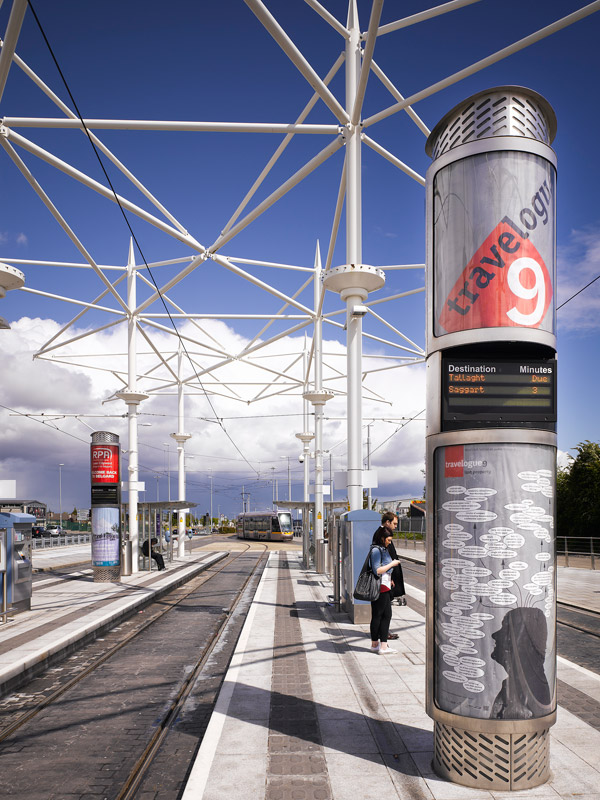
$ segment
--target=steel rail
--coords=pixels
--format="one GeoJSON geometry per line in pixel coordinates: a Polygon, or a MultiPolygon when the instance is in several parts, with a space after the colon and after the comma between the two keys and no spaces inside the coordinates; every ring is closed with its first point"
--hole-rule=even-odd
{"type": "MultiPolygon", "coordinates": [[[[557,611],[560,606],[567,610],[590,616],[597,619],[600,619],[600,612],[589,608],[583,608],[567,602],[557,601],[557,611]]],[[[571,622],[566,622],[558,618],[558,613],[557,616],[557,625],[561,625],[595,637],[600,639],[600,632],[591,630],[583,626],[577,625],[571,622]]]]}
{"type": "MultiPolygon", "coordinates": [[[[175,601],[170,603],[166,597],[161,600],[167,605],[160,610],[104,653],[91,664],[52,692],[32,708],[6,727],[0,733],[0,743],[4,741],[41,712],[91,673],[168,612],[187,598],[195,591],[222,571],[232,561],[225,556],[222,560],[226,562],[220,568],[215,570],[212,566],[207,570],[203,571],[196,581],[192,579],[193,587],[175,601]]],[[[238,553],[238,557],[251,549],[249,544],[247,549],[238,553]]],[[[260,558],[256,564],[260,563],[260,558]]]]}
{"type": "MultiPolygon", "coordinates": [[[[196,679],[212,653],[233,613],[237,607],[250,581],[254,577],[268,550],[265,543],[262,555],[257,559],[256,563],[238,593],[225,618],[208,643],[194,666],[182,683],[178,693],[167,710],[139,759],[134,766],[115,800],[133,800],[141,783],[153,761],[156,754],[170,731],[172,724],[177,718],[194,686],[196,679]]],[[[251,549],[249,544],[248,549],[242,553],[246,553],[251,549]]]]}

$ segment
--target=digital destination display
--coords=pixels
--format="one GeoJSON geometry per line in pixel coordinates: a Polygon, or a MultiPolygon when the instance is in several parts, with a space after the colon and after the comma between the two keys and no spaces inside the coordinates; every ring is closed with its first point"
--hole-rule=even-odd
{"type": "Polygon", "coordinates": [[[525,423],[531,426],[553,430],[556,419],[556,359],[525,359],[521,361],[498,359],[468,359],[447,357],[442,360],[442,429],[447,430],[484,426],[492,423],[499,426],[521,426],[525,423]]]}

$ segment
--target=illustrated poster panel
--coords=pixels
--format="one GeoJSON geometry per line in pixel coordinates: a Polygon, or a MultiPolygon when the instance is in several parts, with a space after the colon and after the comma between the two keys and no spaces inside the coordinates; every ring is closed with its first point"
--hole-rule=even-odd
{"type": "Polygon", "coordinates": [[[533,328],[554,332],[555,320],[553,296],[555,280],[555,170],[545,159],[531,154],[504,151],[477,155],[453,163],[437,172],[434,183],[434,335],[472,329],[507,326],[533,328]]]}
{"type": "Polygon", "coordinates": [[[435,702],[441,710],[469,717],[517,720],[544,717],[553,711],[555,704],[555,570],[554,523],[555,449],[549,446],[507,443],[451,446],[435,450],[435,702]]]}
{"type": "Polygon", "coordinates": [[[105,566],[118,566],[120,562],[120,513],[118,507],[92,507],[91,511],[92,535],[92,563],[94,567],[105,566]]]}

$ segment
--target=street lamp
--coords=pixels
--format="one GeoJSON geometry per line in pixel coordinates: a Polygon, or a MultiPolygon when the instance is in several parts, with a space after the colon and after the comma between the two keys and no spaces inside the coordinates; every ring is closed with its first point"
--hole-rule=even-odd
{"type": "Polygon", "coordinates": [[[59,463],[59,502],[60,518],[59,527],[62,528],[62,467],[65,466],[64,463],[59,463]]]}
{"type": "Polygon", "coordinates": [[[280,458],[285,459],[287,459],[288,481],[288,493],[287,500],[291,502],[291,484],[290,461],[290,457],[288,456],[280,456],[280,458]]]}
{"type": "Polygon", "coordinates": [[[210,527],[212,531],[213,519],[213,481],[212,468],[209,468],[210,492],[210,527]]]}
{"type": "Polygon", "coordinates": [[[275,478],[275,467],[271,467],[272,473],[273,494],[273,507],[275,508],[276,503],[276,499],[275,478]]]}

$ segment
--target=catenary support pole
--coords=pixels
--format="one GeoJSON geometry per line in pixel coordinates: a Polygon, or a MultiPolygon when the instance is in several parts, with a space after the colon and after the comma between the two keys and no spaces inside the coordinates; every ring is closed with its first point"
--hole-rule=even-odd
{"type": "MultiPolygon", "coordinates": [[[[184,432],[185,417],[184,412],[184,384],[182,380],[183,376],[183,348],[180,342],[178,352],[178,431],[170,435],[177,442],[178,465],[178,497],[179,501],[185,501],[186,497],[185,470],[185,442],[191,438],[191,434],[184,432]]],[[[178,512],[178,549],[177,554],[179,558],[185,558],[185,546],[186,516],[189,509],[181,508],[178,512]]]]}
{"type": "MultiPolygon", "coordinates": [[[[356,124],[347,126],[346,143],[346,265],[327,270],[324,281],[325,289],[339,292],[341,300],[346,303],[347,353],[347,439],[348,443],[347,474],[348,506],[350,511],[362,509],[362,318],[367,311],[363,304],[369,292],[381,288],[385,282],[385,276],[382,270],[362,264],[361,154],[361,121],[357,120],[356,124]]],[[[346,107],[350,115],[355,107],[361,72],[361,37],[356,0],[349,0],[347,28],[350,34],[346,42],[346,107]]]]}
{"type": "Polygon", "coordinates": [[[127,268],[127,303],[129,311],[128,322],[128,382],[127,389],[115,394],[126,403],[128,422],[128,455],[129,459],[127,484],[129,505],[129,537],[134,556],[132,560],[132,572],[136,573],[139,569],[137,554],[138,550],[138,494],[140,487],[138,480],[138,407],[140,402],[150,396],[137,390],[137,316],[134,312],[136,308],[136,280],[137,276],[133,246],[134,241],[130,240],[127,268]]]}
{"type": "MultiPolygon", "coordinates": [[[[347,487],[350,510],[362,509],[362,394],[361,390],[362,344],[362,317],[352,315],[353,305],[362,303],[367,298],[367,293],[356,293],[341,298],[346,301],[347,313],[347,423],[348,445],[347,487]]],[[[362,264],[361,157],[360,126],[355,126],[350,134],[347,147],[346,190],[346,264],[362,264]]],[[[356,0],[350,0],[347,26],[350,34],[346,44],[346,107],[350,112],[354,107],[361,67],[360,31],[356,0]]]]}
{"type": "MultiPolygon", "coordinates": [[[[314,434],[308,431],[309,423],[309,403],[305,396],[303,398],[303,431],[295,435],[303,444],[302,458],[303,466],[303,499],[304,505],[302,513],[302,543],[303,563],[305,567],[309,567],[310,555],[309,551],[310,543],[310,511],[308,506],[310,497],[309,490],[310,468],[310,449],[309,444],[314,438],[314,434]]],[[[303,356],[303,372],[305,384],[304,383],[305,394],[308,388],[308,352],[306,338],[305,336],[303,356]]]]}

